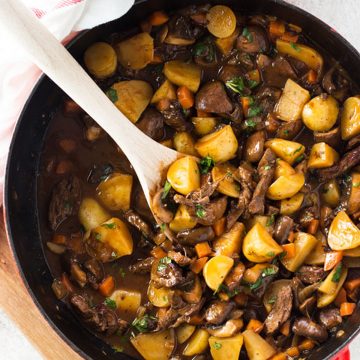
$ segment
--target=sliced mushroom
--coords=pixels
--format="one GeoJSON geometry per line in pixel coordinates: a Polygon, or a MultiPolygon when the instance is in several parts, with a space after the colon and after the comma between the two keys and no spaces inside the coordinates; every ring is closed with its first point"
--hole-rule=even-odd
{"type": "Polygon", "coordinates": [[[215,238],[215,234],[212,227],[210,226],[205,226],[207,227],[202,226],[191,230],[187,230],[181,231],[177,234],[177,238],[180,244],[185,245],[195,245],[195,244],[207,241],[211,241],[215,238]]]}
{"type": "Polygon", "coordinates": [[[163,203],[161,198],[163,193],[163,189],[160,189],[154,196],[152,200],[152,209],[154,213],[154,214],[161,222],[165,223],[169,223],[173,220],[174,215],[170,210],[166,209],[163,203]]]}
{"type": "Polygon", "coordinates": [[[222,338],[229,337],[233,336],[241,330],[244,324],[244,323],[242,319],[230,319],[223,325],[219,327],[207,327],[206,329],[210,335],[222,338]]]}

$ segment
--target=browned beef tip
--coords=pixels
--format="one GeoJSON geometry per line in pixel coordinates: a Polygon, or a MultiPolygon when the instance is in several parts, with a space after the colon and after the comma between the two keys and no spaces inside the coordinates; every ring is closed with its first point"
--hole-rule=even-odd
{"type": "Polygon", "coordinates": [[[312,296],[304,300],[299,306],[299,311],[304,315],[308,317],[310,317],[315,307],[317,300],[315,295],[312,296]]]}
{"type": "Polygon", "coordinates": [[[91,258],[85,262],[83,266],[86,272],[88,282],[89,282],[94,289],[98,289],[98,285],[102,280],[104,276],[104,270],[102,264],[97,260],[93,258],[91,258]]]}
{"type": "Polygon", "coordinates": [[[283,244],[286,242],[293,227],[294,223],[293,219],[287,216],[281,215],[276,221],[275,226],[273,234],[274,239],[281,244],[283,244]]]}
{"type": "Polygon", "coordinates": [[[91,257],[104,263],[113,261],[116,256],[115,252],[114,254],[114,249],[112,248],[107,244],[101,241],[96,238],[98,235],[97,233],[92,233],[89,238],[85,241],[85,247],[86,251],[91,257]]]}
{"type": "Polygon", "coordinates": [[[169,287],[167,288],[173,287],[177,285],[183,284],[186,280],[186,278],[184,277],[182,269],[176,264],[172,262],[168,263],[170,264],[165,264],[165,266],[158,266],[156,273],[156,275],[152,277],[152,279],[158,286],[169,287]]]}
{"type": "Polygon", "coordinates": [[[360,135],[358,135],[354,137],[349,140],[346,145],[345,151],[348,151],[360,145],[360,135]]]}
{"type": "Polygon", "coordinates": [[[228,114],[232,112],[234,107],[228,96],[226,92],[223,84],[219,81],[212,81],[214,82],[209,82],[202,86],[200,90],[196,93],[195,105],[196,109],[211,113],[228,114]]]}
{"type": "Polygon", "coordinates": [[[320,201],[317,192],[308,192],[310,193],[306,193],[304,198],[303,205],[305,208],[301,210],[298,220],[298,222],[301,226],[302,228],[306,229],[309,225],[312,220],[321,218],[320,217],[320,201]]]}
{"type": "Polygon", "coordinates": [[[243,70],[240,66],[236,65],[224,65],[219,74],[219,80],[223,81],[225,83],[230,80],[241,77],[244,75],[244,71],[243,70]]]}
{"type": "Polygon", "coordinates": [[[174,251],[170,250],[167,255],[168,257],[174,261],[180,266],[186,266],[190,264],[191,263],[191,259],[188,257],[184,255],[179,252],[174,251]]]}
{"type": "Polygon", "coordinates": [[[264,154],[258,165],[257,169],[260,179],[257,185],[253,194],[252,199],[249,205],[248,209],[251,214],[263,214],[265,209],[265,196],[273,178],[275,172],[275,168],[276,156],[271,149],[267,149],[264,154]]]}
{"type": "Polygon", "coordinates": [[[261,158],[263,156],[264,150],[264,146],[266,138],[265,131],[261,130],[262,131],[257,131],[252,134],[247,138],[244,151],[244,158],[246,161],[253,162],[258,162],[261,158]]]}
{"type": "Polygon", "coordinates": [[[320,177],[320,181],[325,181],[333,179],[344,174],[350,169],[355,166],[359,164],[360,160],[360,146],[359,146],[349,151],[341,158],[340,162],[333,166],[325,169],[319,170],[318,173],[320,177]]]}
{"type": "Polygon", "coordinates": [[[315,341],[322,342],[326,341],[328,337],[328,335],[327,331],[325,327],[316,323],[310,319],[309,319],[305,317],[301,317],[296,319],[292,327],[292,330],[294,334],[308,338],[315,341]]]}
{"type": "MultiPolygon", "coordinates": [[[[224,215],[227,205],[227,198],[228,197],[224,196],[209,202],[209,203],[202,206],[202,208],[204,215],[199,217],[198,215],[197,217],[197,222],[202,225],[208,226],[212,225],[217,221],[224,215]]],[[[196,206],[195,208],[195,216],[196,214],[196,206]]]]}
{"type": "Polygon", "coordinates": [[[142,219],[140,215],[133,210],[129,208],[123,215],[126,221],[132,225],[142,233],[146,238],[151,239],[154,237],[153,231],[152,230],[150,226],[142,219]]]}
{"type": "Polygon", "coordinates": [[[314,132],[314,140],[316,143],[323,142],[327,143],[330,146],[334,148],[338,148],[341,144],[341,138],[340,127],[338,126],[326,132],[314,132]]]}
{"type": "Polygon", "coordinates": [[[335,327],[341,323],[342,323],[342,316],[341,318],[340,312],[338,308],[331,308],[329,309],[321,310],[319,316],[319,320],[320,324],[326,327],[326,329],[330,329],[335,327]]]}
{"type": "Polygon", "coordinates": [[[276,87],[282,89],[289,78],[293,79],[297,79],[297,75],[287,59],[279,55],[273,59],[263,54],[259,54],[257,58],[257,64],[260,70],[264,83],[268,86],[276,87]]]}
{"type": "Polygon", "coordinates": [[[326,274],[322,267],[313,266],[309,265],[302,265],[298,270],[296,274],[301,281],[306,284],[313,284],[318,282],[322,280],[326,274]]]}
{"type": "Polygon", "coordinates": [[[262,109],[262,113],[265,114],[271,113],[274,109],[275,105],[279,99],[281,95],[281,90],[277,88],[266,86],[262,86],[259,90],[256,95],[256,102],[261,109],[262,109]]]}
{"type": "Polygon", "coordinates": [[[152,265],[155,259],[156,258],[150,257],[137,261],[136,263],[130,265],[129,267],[129,271],[133,273],[142,274],[150,273],[152,265]]]}
{"type": "Polygon", "coordinates": [[[157,141],[161,140],[164,135],[164,117],[160,112],[155,109],[151,108],[147,108],[143,113],[136,125],[140,130],[153,139],[157,141]]]}
{"type": "Polygon", "coordinates": [[[170,102],[169,100],[169,106],[165,109],[161,111],[162,115],[163,115],[165,123],[177,131],[188,131],[192,129],[192,124],[186,120],[186,119],[182,110],[182,108],[179,102],[175,100],[171,100],[170,102]]]}
{"type": "Polygon", "coordinates": [[[224,281],[224,283],[230,291],[232,291],[239,287],[245,271],[245,266],[244,264],[240,262],[234,267],[226,277],[224,281]]]}
{"type": "Polygon", "coordinates": [[[59,225],[64,221],[70,217],[77,215],[80,203],[81,197],[81,187],[80,182],[78,178],[74,176],[70,176],[69,178],[61,180],[57,185],[53,188],[49,207],[48,219],[52,230],[56,230],[59,225]]]}
{"type": "Polygon", "coordinates": [[[247,53],[252,53],[265,52],[269,51],[269,40],[266,33],[262,27],[254,25],[251,25],[244,29],[241,35],[238,37],[236,45],[237,49],[241,50],[247,53]]]}
{"type": "Polygon", "coordinates": [[[124,333],[129,324],[123,320],[119,319],[114,311],[108,308],[104,305],[99,305],[92,309],[87,299],[83,296],[78,294],[71,295],[70,302],[71,304],[76,311],[84,320],[88,324],[97,331],[103,333],[107,335],[111,335],[115,333],[115,332],[124,333]]]}
{"type": "Polygon", "coordinates": [[[194,39],[194,26],[193,26],[191,21],[188,17],[180,15],[174,15],[176,16],[172,16],[167,24],[168,28],[168,35],[170,35],[177,38],[183,39],[190,40],[194,39]]]}
{"type": "Polygon", "coordinates": [[[219,325],[225,322],[228,318],[232,310],[234,309],[235,305],[233,302],[226,302],[218,300],[215,300],[208,306],[205,312],[205,320],[210,324],[215,325],[219,325]]]}
{"type": "Polygon", "coordinates": [[[287,122],[283,122],[279,128],[278,129],[275,135],[276,138],[280,138],[288,140],[291,140],[295,138],[299,133],[303,127],[302,119],[298,119],[298,120],[287,122]]]}
{"type": "Polygon", "coordinates": [[[293,297],[292,290],[290,285],[281,288],[277,295],[277,297],[273,306],[265,321],[265,329],[267,334],[272,334],[279,329],[280,326],[289,319],[291,313],[292,307],[293,297]]]}
{"type": "Polygon", "coordinates": [[[322,86],[326,92],[334,97],[341,102],[346,98],[349,93],[350,87],[350,82],[348,74],[346,73],[344,69],[337,65],[328,70],[325,74],[322,81],[322,86]]]}
{"type": "Polygon", "coordinates": [[[293,292],[294,304],[297,309],[300,305],[299,297],[298,295],[299,291],[304,288],[304,286],[301,281],[298,277],[293,277],[291,280],[291,287],[293,292]]]}
{"type": "Polygon", "coordinates": [[[197,228],[189,230],[185,230],[178,232],[177,236],[177,240],[178,240],[180,244],[185,245],[195,245],[195,244],[207,241],[211,241],[215,238],[215,234],[212,227],[210,226],[202,226],[197,228]]]}

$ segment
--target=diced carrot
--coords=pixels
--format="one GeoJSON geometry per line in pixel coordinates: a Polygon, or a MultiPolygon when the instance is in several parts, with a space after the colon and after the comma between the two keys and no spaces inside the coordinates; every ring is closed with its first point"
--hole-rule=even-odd
{"type": "Polygon", "coordinates": [[[105,296],[110,296],[114,289],[115,285],[115,281],[113,277],[114,276],[109,275],[103,280],[99,286],[99,290],[102,295],[105,296]]]}
{"type": "Polygon", "coordinates": [[[238,294],[233,298],[236,304],[243,307],[246,306],[248,299],[248,295],[244,293],[239,293],[241,294],[238,294]]]}
{"type": "Polygon", "coordinates": [[[356,307],[356,304],[354,303],[345,302],[341,304],[340,309],[340,315],[343,316],[347,316],[351,315],[354,311],[356,307]]]}
{"type": "Polygon", "coordinates": [[[256,70],[252,70],[248,72],[247,71],[247,76],[250,80],[257,81],[255,82],[260,83],[260,73],[258,69],[254,69],[256,70]]]}
{"type": "Polygon", "coordinates": [[[198,256],[198,258],[206,257],[210,255],[212,251],[208,243],[209,242],[202,242],[195,245],[195,249],[198,256]]]}
{"type": "Polygon", "coordinates": [[[73,152],[74,151],[76,147],[76,143],[75,140],[71,139],[68,139],[64,138],[66,139],[62,139],[59,141],[59,145],[64,152],[69,153],[73,152]]]}
{"type": "Polygon", "coordinates": [[[62,283],[68,291],[69,292],[73,292],[75,291],[74,287],[69,278],[67,274],[65,273],[63,273],[61,277],[61,281],[62,283]]]}
{"type": "Polygon", "coordinates": [[[55,234],[53,237],[52,242],[59,245],[65,245],[67,242],[67,237],[65,235],[59,234],[55,234]]]}
{"type": "Polygon", "coordinates": [[[269,360],[287,360],[288,357],[287,356],[285,353],[281,352],[282,353],[279,353],[271,357],[269,360]]]}
{"type": "Polygon", "coordinates": [[[217,294],[219,298],[223,301],[228,301],[230,300],[230,296],[224,292],[220,292],[217,294]]]}
{"type": "Polygon", "coordinates": [[[314,235],[318,230],[319,224],[319,220],[317,219],[312,219],[309,224],[307,230],[308,233],[314,235]]]}
{"type": "Polygon", "coordinates": [[[222,217],[218,221],[217,220],[213,226],[213,230],[214,230],[216,236],[219,236],[224,233],[225,229],[226,219],[226,217],[222,217]]]}
{"type": "Polygon", "coordinates": [[[192,107],[194,104],[194,96],[192,92],[185,86],[180,86],[177,90],[177,96],[179,101],[181,105],[184,109],[188,109],[192,107]]]}
{"type": "Polygon", "coordinates": [[[73,167],[73,165],[71,161],[67,160],[63,160],[58,163],[58,164],[55,171],[57,173],[55,174],[61,175],[65,174],[71,171],[73,167]]]}
{"type": "Polygon", "coordinates": [[[163,11],[156,11],[150,15],[149,20],[150,24],[153,26],[158,26],[163,24],[167,22],[169,19],[168,15],[163,11]]]}
{"type": "Polygon", "coordinates": [[[250,320],[246,328],[246,330],[252,330],[257,333],[260,333],[262,330],[264,326],[264,324],[260,321],[256,319],[250,319],[250,320]]]}
{"type": "Polygon", "coordinates": [[[273,37],[278,37],[282,36],[285,32],[285,24],[282,22],[277,20],[275,21],[271,21],[269,25],[269,29],[270,35],[275,36],[273,37]]]}
{"type": "Polygon", "coordinates": [[[287,320],[280,328],[280,333],[284,335],[285,336],[289,336],[290,332],[290,320],[287,320]]]}
{"type": "Polygon", "coordinates": [[[241,97],[241,102],[244,116],[247,117],[248,113],[251,103],[251,98],[249,97],[241,97]]]}
{"type": "Polygon", "coordinates": [[[202,110],[199,110],[198,108],[197,113],[197,117],[210,117],[211,115],[211,114],[202,110]]]}
{"type": "Polygon", "coordinates": [[[70,99],[67,99],[64,103],[64,111],[65,115],[71,115],[79,112],[82,110],[80,106],[74,101],[70,99]]]}
{"type": "MultiPolygon", "coordinates": [[[[342,260],[343,256],[343,252],[341,251],[329,251],[331,252],[326,252],[324,266],[324,270],[327,271],[332,269],[342,260]]],[[[360,285],[360,278],[359,280],[359,287],[360,285]]]]}
{"type": "Polygon", "coordinates": [[[310,350],[315,347],[315,342],[312,340],[308,339],[304,339],[299,345],[299,347],[298,345],[300,351],[309,350],[310,350]]]}
{"type": "Polygon", "coordinates": [[[164,61],[163,60],[160,55],[156,54],[155,53],[151,62],[151,64],[160,64],[164,61]]]}
{"type": "Polygon", "coordinates": [[[170,104],[170,100],[166,98],[164,98],[160,100],[159,101],[156,105],[156,107],[159,111],[163,111],[169,108],[170,104]]]}
{"type": "Polygon", "coordinates": [[[190,270],[196,274],[199,274],[202,270],[206,263],[208,259],[208,257],[203,257],[194,261],[190,266],[190,270]]]}
{"type": "Polygon", "coordinates": [[[295,34],[293,34],[290,32],[285,32],[281,37],[282,40],[289,42],[296,43],[298,40],[299,36],[295,34]]]}
{"type": "Polygon", "coordinates": [[[356,288],[360,287],[360,278],[354,278],[356,279],[349,280],[345,282],[344,287],[344,288],[350,292],[354,291],[356,288]]]}
{"type": "Polygon", "coordinates": [[[292,231],[289,233],[288,240],[291,244],[294,240],[295,238],[295,233],[296,232],[292,231]]]}
{"type": "Polygon", "coordinates": [[[140,27],[142,31],[143,32],[150,33],[152,29],[152,26],[148,20],[145,20],[140,23],[140,27]]]}
{"type": "Polygon", "coordinates": [[[288,244],[282,245],[283,251],[285,252],[284,259],[290,259],[294,257],[295,257],[296,252],[296,248],[294,243],[290,243],[288,244]]]}
{"type": "Polygon", "coordinates": [[[194,325],[198,325],[202,324],[203,320],[203,316],[199,314],[195,314],[190,317],[189,324],[194,325]]]}
{"type": "Polygon", "coordinates": [[[159,246],[157,246],[153,248],[150,252],[150,253],[153,257],[157,259],[162,259],[160,258],[166,257],[166,252],[159,246]]]}
{"type": "Polygon", "coordinates": [[[311,69],[307,74],[307,81],[311,84],[315,84],[317,81],[317,72],[315,70],[311,69]]]}
{"type": "Polygon", "coordinates": [[[342,287],[336,297],[334,301],[334,304],[340,308],[340,307],[342,303],[347,302],[347,294],[344,288],[342,287]]]}
{"type": "Polygon", "coordinates": [[[291,347],[286,350],[286,354],[291,357],[295,357],[300,355],[300,352],[298,347],[297,346],[293,346],[291,347]]]}

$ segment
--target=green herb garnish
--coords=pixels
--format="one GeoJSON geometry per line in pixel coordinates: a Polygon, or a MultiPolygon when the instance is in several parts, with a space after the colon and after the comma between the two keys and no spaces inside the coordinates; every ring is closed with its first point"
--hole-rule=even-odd
{"type": "Polygon", "coordinates": [[[164,232],[166,228],[166,224],[164,223],[163,222],[160,226],[161,231],[164,232]]]}
{"type": "Polygon", "coordinates": [[[208,173],[215,164],[214,160],[209,156],[206,156],[200,160],[200,170],[201,174],[205,174],[208,173]]]}
{"type": "Polygon", "coordinates": [[[305,158],[304,154],[299,155],[295,160],[295,163],[299,163],[300,162],[305,158]]]}
{"type": "Polygon", "coordinates": [[[269,165],[265,165],[264,168],[265,171],[267,171],[271,169],[271,166],[269,165]]]}
{"type": "Polygon", "coordinates": [[[302,145],[294,151],[293,154],[294,155],[302,150],[303,146],[302,145]]]}
{"type": "Polygon", "coordinates": [[[214,346],[213,344],[214,349],[218,350],[222,348],[222,344],[217,342],[214,342],[214,346]]]}
{"type": "Polygon", "coordinates": [[[120,268],[119,271],[120,276],[123,278],[126,276],[126,273],[124,269],[122,268],[120,268]]]}
{"type": "Polygon", "coordinates": [[[285,135],[289,135],[289,129],[288,131],[287,129],[283,131],[285,135]]]}
{"type": "Polygon", "coordinates": [[[262,111],[261,107],[257,106],[253,106],[249,108],[248,113],[248,117],[253,117],[257,116],[262,113],[262,111]]]}
{"type": "Polygon", "coordinates": [[[139,318],[135,318],[132,324],[133,327],[140,332],[147,332],[149,329],[149,320],[156,320],[156,318],[147,314],[145,314],[145,315],[139,318]]]}
{"type": "Polygon", "coordinates": [[[195,213],[197,217],[202,218],[206,215],[206,212],[203,206],[199,204],[196,204],[195,207],[195,213]]]}
{"type": "Polygon", "coordinates": [[[252,284],[251,283],[249,287],[250,289],[251,290],[255,290],[259,288],[262,284],[262,276],[258,276],[260,277],[256,280],[256,282],[252,284]]]}
{"type": "Polygon", "coordinates": [[[114,104],[118,99],[117,91],[115,89],[111,88],[106,91],[107,98],[108,97],[114,104]]]}
{"type": "Polygon", "coordinates": [[[246,119],[248,120],[245,120],[245,125],[249,128],[255,128],[257,124],[254,120],[250,119],[246,119]]]}
{"type": "Polygon", "coordinates": [[[247,83],[250,89],[252,89],[256,87],[256,85],[257,87],[259,83],[257,81],[250,79],[247,81],[247,83]]]}
{"type": "Polygon", "coordinates": [[[352,186],[356,188],[360,187],[360,182],[355,182],[357,183],[353,183],[352,186]]]}
{"type": "Polygon", "coordinates": [[[94,235],[96,240],[100,241],[101,239],[101,234],[96,232],[94,235]]]}
{"type": "Polygon", "coordinates": [[[267,219],[266,226],[268,227],[274,224],[275,220],[275,214],[271,214],[269,218],[267,219]]]}
{"type": "Polygon", "coordinates": [[[290,45],[295,51],[300,52],[301,51],[300,47],[296,44],[292,42],[290,42],[290,45]]]}
{"type": "Polygon", "coordinates": [[[334,282],[338,283],[340,279],[342,272],[342,263],[340,262],[337,266],[331,280],[334,282]]]}
{"type": "Polygon", "coordinates": [[[242,94],[242,91],[244,91],[245,87],[244,79],[240,77],[236,77],[232,79],[227,81],[226,80],[225,86],[230,89],[236,93],[242,94]]]}
{"type": "Polygon", "coordinates": [[[247,27],[244,27],[242,34],[242,36],[244,36],[246,38],[249,43],[253,42],[253,36],[252,34],[247,27]]]}
{"type": "Polygon", "coordinates": [[[262,276],[264,277],[272,275],[274,275],[278,272],[277,271],[274,267],[269,267],[265,268],[262,272],[262,276]]]}
{"type": "Polygon", "coordinates": [[[161,272],[162,271],[166,269],[168,264],[172,263],[171,262],[171,258],[167,257],[164,257],[160,259],[158,264],[157,271],[161,272]]]}
{"type": "Polygon", "coordinates": [[[116,228],[116,224],[114,223],[105,223],[103,224],[102,225],[102,226],[107,228],[110,229],[114,229],[116,228]]]}
{"type": "Polygon", "coordinates": [[[112,299],[110,298],[106,298],[104,301],[104,305],[105,305],[110,308],[114,310],[117,308],[116,302],[112,299]]]}
{"type": "Polygon", "coordinates": [[[271,258],[275,257],[275,252],[271,251],[272,252],[268,252],[266,255],[271,258]]]}
{"type": "Polygon", "coordinates": [[[112,346],[112,348],[113,349],[115,353],[123,352],[124,350],[125,349],[121,346],[119,345],[116,345],[112,346]]]}
{"type": "Polygon", "coordinates": [[[164,185],[163,194],[162,192],[161,199],[164,200],[165,200],[171,188],[171,184],[166,180],[165,184],[164,185]]]}

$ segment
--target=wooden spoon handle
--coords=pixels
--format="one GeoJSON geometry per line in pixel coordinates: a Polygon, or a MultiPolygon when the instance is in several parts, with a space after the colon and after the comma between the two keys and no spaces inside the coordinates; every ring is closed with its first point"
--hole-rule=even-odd
{"type": "Polygon", "coordinates": [[[144,134],[121,113],[71,55],[35,16],[35,15],[18,0],[0,0],[0,31],[11,39],[23,49],[34,63],[41,69],[67,94],[99,124],[115,141],[126,155],[136,171],[146,196],[151,189],[155,187],[159,180],[161,167],[168,165],[177,158],[177,153],[155,142],[144,134]]]}

